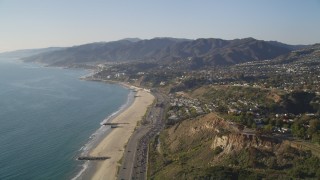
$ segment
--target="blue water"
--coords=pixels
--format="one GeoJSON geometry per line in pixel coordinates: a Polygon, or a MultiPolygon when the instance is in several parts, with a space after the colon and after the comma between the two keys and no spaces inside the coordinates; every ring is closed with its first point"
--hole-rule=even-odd
{"type": "Polygon", "coordinates": [[[100,122],[107,116],[118,110],[120,106],[126,102],[129,90],[117,85],[106,84],[95,82],[82,81],[77,78],[87,73],[82,70],[69,70],[54,68],[45,68],[34,65],[5,60],[0,59],[0,179],[30,179],[34,180],[39,179],[71,179],[81,168],[81,162],[75,160],[75,156],[79,153],[79,149],[87,142],[90,135],[96,131],[100,126],[100,122]]]}

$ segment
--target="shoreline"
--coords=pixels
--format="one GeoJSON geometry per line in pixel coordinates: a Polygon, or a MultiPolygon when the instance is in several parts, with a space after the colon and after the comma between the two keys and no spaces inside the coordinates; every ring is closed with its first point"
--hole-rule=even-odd
{"type": "Polygon", "coordinates": [[[117,111],[112,114],[105,119],[101,123],[101,127],[91,136],[95,136],[93,140],[88,142],[85,146],[89,146],[79,154],[83,155],[96,156],[110,156],[111,158],[106,160],[102,162],[92,161],[87,161],[83,163],[82,168],[75,177],[71,178],[74,179],[117,179],[117,171],[120,165],[119,162],[122,158],[124,153],[125,146],[129,139],[133,133],[138,123],[142,118],[146,112],[148,108],[153,102],[155,98],[149,91],[144,89],[128,85],[128,84],[104,80],[91,79],[81,77],[82,80],[94,81],[98,81],[111,84],[118,84],[130,90],[128,97],[128,101],[117,111]],[[126,123],[118,125],[119,126],[115,128],[110,128],[110,126],[106,126],[102,125],[102,124],[107,122],[118,123],[126,123]],[[96,132],[100,131],[101,129],[102,133],[95,137],[96,132]]]}
{"type": "MultiPolygon", "coordinates": [[[[107,116],[100,122],[100,127],[93,133],[88,137],[88,141],[79,149],[77,155],[76,153],[75,157],[84,156],[89,156],[90,152],[100,143],[102,142],[102,141],[110,132],[112,130],[110,126],[106,126],[102,123],[110,122],[120,114],[127,109],[133,104],[134,100],[135,92],[129,89],[129,86],[121,85],[123,84],[118,83],[118,85],[122,86],[130,91],[127,97],[126,101],[118,110],[107,116]]],[[[88,179],[89,176],[93,174],[96,164],[94,162],[90,161],[85,161],[81,164],[81,168],[74,174],[70,177],[71,180],[88,179]]],[[[90,81],[92,80],[84,79],[81,75],[80,80],[90,81]]],[[[98,82],[107,83],[102,81],[96,81],[98,82]]],[[[117,83],[113,83],[111,84],[115,84],[117,83]]]]}

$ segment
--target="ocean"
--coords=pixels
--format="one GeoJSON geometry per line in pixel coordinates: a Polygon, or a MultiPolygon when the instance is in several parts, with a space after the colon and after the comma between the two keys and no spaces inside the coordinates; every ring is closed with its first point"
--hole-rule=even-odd
{"type": "Polygon", "coordinates": [[[89,73],[83,70],[61,69],[57,68],[41,67],[39,65],[22,63],[14,60],[6,59],[1,58],[0,61],[0,180],[15,179],[30,179],[34,180],[55,179],[70,179],[77,175],[83,168],[83,162],[76,160],[76,156],[83,152],[84,147],[94,135],[91,135],[101,128],[101,123],[104,119],[120,109],[128,100],[129,90],[119,85],[85,81],[79,80],[79,77],[89,73]]]}

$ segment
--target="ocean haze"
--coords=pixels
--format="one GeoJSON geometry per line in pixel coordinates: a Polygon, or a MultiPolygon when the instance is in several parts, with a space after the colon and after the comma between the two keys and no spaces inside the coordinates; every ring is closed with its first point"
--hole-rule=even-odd
{"type": "Polygon", "coordinates": [[[88,72],[81,70],[69,70],[54,68],[45,68],[32,64],[25,64],[14,61],[2,60],[0,63],[0,134],[1,137],[0,142],[0,179],[69,179],[77,173],[81,168],[82,162],[76,161],[75,158],[79,153],[79,149],[88,142],[90,135],[96,131],[100,126],[100,122],[107,116],[118,110],[127,100],[129,90],[117,85],[106,84],[95,82],[82,81],[77,79],[88,72]]]}

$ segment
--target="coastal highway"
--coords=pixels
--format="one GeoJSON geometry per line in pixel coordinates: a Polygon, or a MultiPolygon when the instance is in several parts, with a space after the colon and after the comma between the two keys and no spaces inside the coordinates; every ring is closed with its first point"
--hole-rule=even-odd
{"type": "Polygon", "coordinates": [[[119,170],[118,176],[118,180],[146,179],[147,176],[148,148],[149,141],[158,133],[159,133],[164,126],[165,109],[168,104],[168,98],[164,95],[158,92],[154,91],[152,92],[156,99],[156,103],[153,104],[148,111],[145,118],[139,127],[135,131],[130,138],[126,146],[121,166],[119,170]]]}

